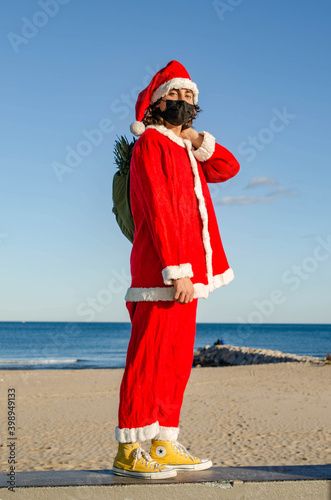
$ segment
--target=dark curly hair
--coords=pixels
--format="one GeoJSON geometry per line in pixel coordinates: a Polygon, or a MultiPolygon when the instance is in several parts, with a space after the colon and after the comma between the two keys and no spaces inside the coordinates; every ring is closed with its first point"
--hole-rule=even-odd
{"type": "MultiPolygon", "coordinates": [[[[145,126],[152,125],[165,125],[165,120],[161,115],[160,108],[156,106],[161,102],[161,98],[148,107],[145,113],[145,115],[142,121],[145,126]]],[[[182,130],[189,129],[192,125],[193,121],[197,116],[198,113],[202,111],[198,104],[194,105],[193,114],[192,118],[186,123],[182,126],[182,130]]]]}

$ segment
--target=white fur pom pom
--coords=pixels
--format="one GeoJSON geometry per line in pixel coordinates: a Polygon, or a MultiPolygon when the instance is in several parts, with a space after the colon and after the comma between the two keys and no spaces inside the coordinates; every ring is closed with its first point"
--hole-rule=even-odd
{"type": "Polygon", "coordinates": [[[136,136],[138,136],[142,135],[145,130],[145,126],[143,122],[138,121],[134,121],[136,122],[131,123],[130,128],[131,133],[136,136]]]}

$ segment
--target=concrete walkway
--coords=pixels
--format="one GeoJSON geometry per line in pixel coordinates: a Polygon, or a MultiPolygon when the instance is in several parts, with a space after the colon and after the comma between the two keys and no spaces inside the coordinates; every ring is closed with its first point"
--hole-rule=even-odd
{"type": "MultiPolygon", "coordinates": [[[[164,500],[183,500],[197,498],[212,500],[217,498],[243,500],[285,500],[290,499],[331,500],[331,464],[325,465],[245,467],[214,467],[205,471],[195,472],[178,471],[176,477],[162,480],[144,480],[124,477],[113,475],[111,470],[48,471],[16,472],[14,489],[16,500],[25,499],[30,500],[88,500],[92,499],[137,500],[159,499],[164,500]]],[[[6,473],[0,473],[0,500],[12,499],[13,491],[8,490],[8,477],[6,473]]]]}

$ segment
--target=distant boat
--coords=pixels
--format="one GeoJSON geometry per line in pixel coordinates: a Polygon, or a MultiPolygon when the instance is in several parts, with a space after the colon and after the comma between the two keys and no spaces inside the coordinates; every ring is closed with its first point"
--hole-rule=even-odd
{"type": "Polygon", "coordinates": [[[27,321],[22,321],[22,323],[25,323],[27,321]]]}

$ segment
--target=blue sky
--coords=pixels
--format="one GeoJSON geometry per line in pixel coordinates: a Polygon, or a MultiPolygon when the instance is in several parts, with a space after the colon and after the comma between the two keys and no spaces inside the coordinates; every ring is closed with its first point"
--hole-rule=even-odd
{"type": "Polygon", "coordinates": [[[0,55],[1,60],[0,127],[1,152],[0,243],[0,321],[130,321],[123,297],[130,282],[130,243],[120,232],[112,212],[112,179],[116,169],[113,160],[113,147],[116,135],[126,134],[130,138],[129,124],[133,121],[136,96],[156,71],[173,59],[180,60],[199,87],[199,104],[203,110],[195,124],[197,130],[207,130],[238,158],[241,168],[236,177],[224,183],[209,185],[226,254],[236,277],[229,285],[216,290],[205,300],[199,299],[197,322],[283,323],[330,323],[331,246],[329,133],[330,129],[330,2],[322,0],[316,4],[303,0],[273,2],[257,1],[162,1],[123,2],[63,0],[25,1],[7,2],[2,13],[0,55]],[[58,174],[58,164],[66,166],[62,174],[58,174]]]}

